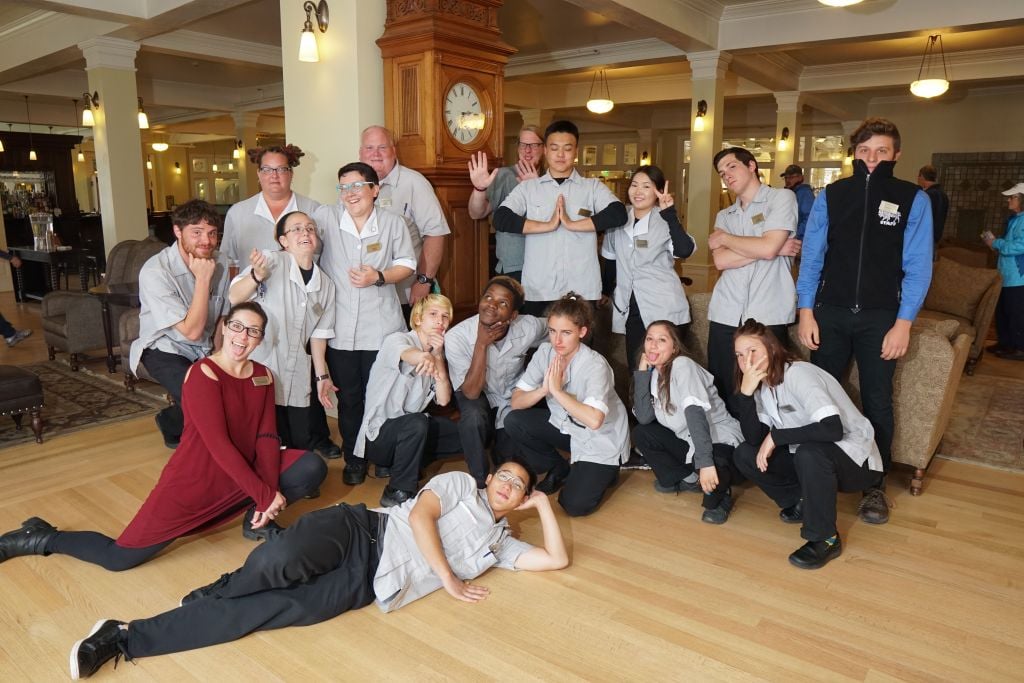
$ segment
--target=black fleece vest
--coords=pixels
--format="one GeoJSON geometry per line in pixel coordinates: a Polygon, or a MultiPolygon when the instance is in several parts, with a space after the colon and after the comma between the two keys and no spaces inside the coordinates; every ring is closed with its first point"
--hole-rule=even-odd
{"type": "Polygon", "coordinates": [[[842,179],[828,186],[826,194],[829,223],[827,249],[816,301],[858,310],[867,308],[893,310],[899,309],[903,274],[903,242],[912,204],[919,189],[917,185],[893,177],[894,161],[882,161],[870,175],[862,160],[854,160],[854,176],[842,179]]]}

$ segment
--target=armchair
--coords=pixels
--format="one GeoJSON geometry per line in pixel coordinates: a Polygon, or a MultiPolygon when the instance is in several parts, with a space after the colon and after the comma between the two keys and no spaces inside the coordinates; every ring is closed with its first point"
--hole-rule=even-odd
{"type": "Polygon", "coordinates": [[[42,324],[49,360],[55,360],[57,350],[69,353],[71,370],[75,371],[79,370],[80,354],[86,351],[105,347],[101,306],[99,300],[85,293],[77,292],[56,291],[47,294],[42,298],[41,309],[42,324]]]}

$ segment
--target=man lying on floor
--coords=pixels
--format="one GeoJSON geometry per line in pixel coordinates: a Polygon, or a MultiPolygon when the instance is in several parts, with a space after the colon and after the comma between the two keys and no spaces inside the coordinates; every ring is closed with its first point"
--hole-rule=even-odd
{"type": "Polygon", "coordinates": [[[367,510],[365,506],[341,504],[303,515],[280,535],[253,550],[241,568],[183,597],[180,607],[150,618],[126,622],[110,619],[99,621],[87,637],[73,645],[70,655],[71,679],[88,678],[113,657],[131,659],[183,651],[235,640],[255,631],[314,624],[375,601],[384,612],[392,611],[441,588],[460,601],[476,602],[488,596],[488,589],[469,582],[491,567],[535,571],[558,570],[569,564],[561,533],[547,496],[533,490],[537,476],[522,459],[510,458],[487,481],[486,489],[478,490],[474,478],[463,472],[443,473],[429,480],[418,496],[390,509],[367,510]],[[511,536],[506,517],[510,511],[536,509],[542,525],[543,547],[534,547],[511,536]]]}

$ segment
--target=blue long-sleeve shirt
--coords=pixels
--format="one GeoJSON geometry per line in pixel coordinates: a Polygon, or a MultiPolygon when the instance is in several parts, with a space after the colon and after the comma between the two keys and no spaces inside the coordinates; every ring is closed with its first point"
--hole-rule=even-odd
{"type": "MultiPolygon", "coordinates": [[[[930,284],[932,270],[933,230],[930,200],[923,191],[918,191],[914,198],[904,235],[902,261],[902,266],[904,273],[901,290],[901,300],[897,317],[912,322],[922,306],[930,284]]],[[[796,287],[798,308],[813,308],[827,249],[829,223],[826,193],[828,188],[823,188],[814,202],[804,235],[801,251],[801,263],[796,287]]]]}
{"type": "Polygon", "coordinates": [[[815,200],[815,196],[812,188],[807,183],[802,183],[791,190],[796,194],[798,209],[798,221],[796,233],[796,238],[802,240],[806,229],[806,225],[815,200]]]}
{"type": "Polygon", "coordinates": [[[1003,278],[1003,287],[1013,287],[1024,286],[1024,213],[1018,213],[1010,219],[1003,237],[994,240],[991,247],[999,253],[997,267],[1003,278]]]}

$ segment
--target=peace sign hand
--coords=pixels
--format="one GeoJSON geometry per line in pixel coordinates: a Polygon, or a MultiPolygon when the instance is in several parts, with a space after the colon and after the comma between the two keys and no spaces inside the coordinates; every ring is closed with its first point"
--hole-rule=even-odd
{"type": "Polygon", "coordinates": [[[768,357],[763,357],[755,364],[752,359],[752,354],[749,350],[741,362],[742,376],[740,389],[741,393],[747,396],[752,396],[757,389],[761,382],[767,374],[768,357]]]}
{"type": "Polygon", "coordinates": [[[668,191],[669,181],[666,180],[663,192],[659,192],[656,187],[653,189],[658,200],[660,211],[674,206],[674,200],[672,196],[668,191]]]}

